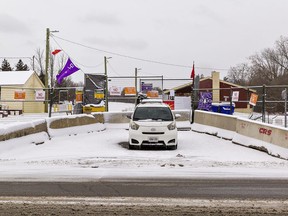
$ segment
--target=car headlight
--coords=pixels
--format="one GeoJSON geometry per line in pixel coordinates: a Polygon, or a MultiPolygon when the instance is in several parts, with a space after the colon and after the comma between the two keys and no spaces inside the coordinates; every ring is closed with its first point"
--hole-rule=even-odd
{"type": "Polygon", "coordinates": [[[134,130],[138,130],[139,129],[139,125],[132,121],[131,123],[130,121],[130,128],[134,130]]]}
{"type": "Polygon", "coordinates": [[[176,129],[176,122],[171,122],[173,123],[171,123],[166,127],[170,130],[172,130],[176,129]]]}

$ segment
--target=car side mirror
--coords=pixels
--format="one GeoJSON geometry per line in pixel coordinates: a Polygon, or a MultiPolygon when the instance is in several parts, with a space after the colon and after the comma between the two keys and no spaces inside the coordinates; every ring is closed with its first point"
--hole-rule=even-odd
{"type": "Polygon", "coordinates": [[[132,114],[126,114],[125,116],[129,119],[131,119],[132,114]]]}

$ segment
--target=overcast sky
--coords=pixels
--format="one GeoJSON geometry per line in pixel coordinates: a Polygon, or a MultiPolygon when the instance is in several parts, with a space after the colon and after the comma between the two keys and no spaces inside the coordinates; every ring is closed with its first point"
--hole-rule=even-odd
{"type": "MultiPolygon", "coordinates": [[[[197,74],[210,75],[212,69],[221,72],[221,77],[225,76],[230,67],[246,61],[247,57],[266,48],[274,46],[276,40],[283,36],[288,36],[288,0],[282,0],[129,0],[85,0],[79,1],[51,0],[47,1],[31,0],[2,0],[0,16],[0,57],[31,57],[36,54],[36,48],[45,49],[46,37],[46,28],[60,31],[50,38],[50,47],[63,49],[76,65],[83,70],[72,76],[74,80],[81,79],[83,73],[104,73],[104,56],[110,57],[108,67],[108,76],[134,76],[134,68],[141,68],[138,75],[163,75],[168,78],[189,78],[194,60],[197,74]],[[167,63],[172,65],[159,64],[151,62],[158,62],[167,63]],[[99,52],[101,49],[112,53],[99,52]],[[137,58],[143,60],[136,60],[132,58],[137,58]]],[[[24,63],[30,64],[29,59],[23,59],[24,63]]],[[[8,59],[14,68],[13,60],[8,59]]]]}

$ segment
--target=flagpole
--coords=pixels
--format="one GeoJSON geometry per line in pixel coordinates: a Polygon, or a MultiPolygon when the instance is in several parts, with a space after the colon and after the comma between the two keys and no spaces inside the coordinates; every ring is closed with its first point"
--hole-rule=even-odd
{"type": "Polygon", "coordinates": [[[191,124],[194,123],[194,87],[195,73],[194,66],[194,62],[193,60],[193,65],[191,75],[192,80],[191,89],[191,124]]]}

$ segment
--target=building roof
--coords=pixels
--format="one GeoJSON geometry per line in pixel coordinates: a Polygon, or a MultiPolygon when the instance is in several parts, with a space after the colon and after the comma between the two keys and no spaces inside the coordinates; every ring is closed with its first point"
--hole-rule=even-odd
{"type": "Polygon", "coordinates": [[[0,71],[0,86],[15,85],[24,85],[31,76],[33,75],[34,71],[0,71]]]}
{"type": "MultiPolygon", "coordinates": [[[[166,94],[170,92],[170,90],[174,90],[176,91],[182,89],[186,87],[188,87],[192,85],[192,80],[191,82],[177,86],[171,89],[167,90],[164,91],[165,95],[166,94]]],[[[219,82],[235,87],[242,88],[246,88],[240,85],[228,82],[220,79],[219,82]]],[[[201,82],[207,80],[212,80],[212,77],[211,76],[209,77],[210,76],[202,78],[198,81],[201,82]]],[[[253,92],[256,90],[250,89],[249,90],[253,92]]]]}

